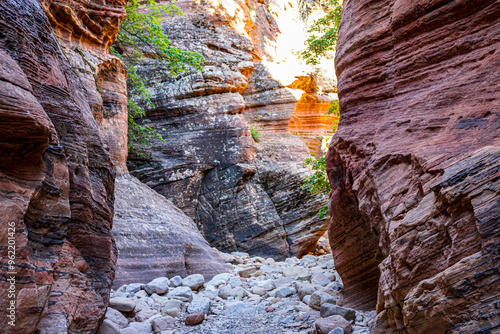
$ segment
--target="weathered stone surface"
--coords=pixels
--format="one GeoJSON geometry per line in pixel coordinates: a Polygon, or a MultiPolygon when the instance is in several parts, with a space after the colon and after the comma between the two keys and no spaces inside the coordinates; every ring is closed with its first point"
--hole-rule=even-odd
{"type": "Polygon", "coordinates": [[[320,310],[321,306],[322,305],[326,303],[335,305],[337,302],[334,296],[331,295],[326,292],[322,291],[316,291],[312,293],[309,303],[308,303],[311,308],[315,310],[320,310]]]}
{"type": "MultiPolygon", "coordinates": [[[[56,41],[45,13],[39,2],[30,0],[22,1],[7,0],[0,3],[0,181],[0,205],[2,233],[0,237],[2,274],[16,272],[16,288],[17,318],[14,326],[8,326],[8,317],[0,316],[0,327],[6,333],[74,333],[95,332],[105,313],[115,269],[116,250],[111,232],[113,211],[115,170],[106,141],[93,116],[94,107],[104,108],[103,101],[93,101],[91,96],[96,95],[96,85],[91,92],[75,70],[68,54],[69,48],[65,40],[56,41]],[[16,250],[15,267],[8,269],[8,223],[13,225],[16,250]]],[[[112,21],[116,30],[123,15],[123,2],[115,1],[102,6],[99,14],[104,22],[115,12],[122,12],[112,21]]],[[[108,71],[116,71],[116,92],[124,90],[119,61],[106,54],[106,44],[104,40],[96,42],[103,58],[116,66],[108,71]]],[[[96,1],[89,1],[84,4],[75,1],[64,8],[85,14],[96,1]]],[[[6,310],[9,283],[4,279],[0,284],[1,309],[6,310]]],[[[79,47],[85,52],[94,47],[83,40],[79,47]]],[[[77,22],[68,20],[64,24],[67,29],[76,28],[77,22]]],[[[57,1],[43,1],[45,6],[57,6],[57,1]]],[[[101,82],[111,90],[107,80],[101,82]]],[[[57,18],[53,22],[64,23],[57,18]]]]}
{"type": "Polygon", "coordinates": [[[219,256],[208,244],[199,232],[191,219],[169,201],[130,175],[124,175],[117,178],[115,190],[116,194],[114,225],[113,230],[117,243],[119,254],[116,277],[114,282],[114,286],[135,282],[146,282],[160,276],[186,276],[190,274],[202,274],[207,277],[211,277],[216,274],[228,271],[227,266],[219,256]]]}
{"type": "Polygon", "coordinates": [[[356,318],[356,314],[355,310],[342,307],[334,304],[326,303],[322,305],[321,304],[320,313],[321,317],[327,317],[333,315],[339,315],[349,321],[354,321],[356,318]]]}
{"type": "Polygon", "coordinates": [[[163,317],[159,317],[154,319],[152,322],[153,331],[156,333],[161,333],[162,331],[166,331],[166,330],[175,328],[175,319],[169,316],[165,316],[163,317]]]}
{"type": "Polygon", "coordinates": [[[317,218],[316,213],[326,203],[325,196],[311,194],[299,188],[308,171],[300,167],[310,151],[298,137],[291,134],[288,124],[303,94],[302,90],[286,87],[287,83],[274,79],[269,63],[275,63],[276,41],[279,36],[278,23],[265,4],[251,2],[258,14],[253,20],[247,3],[239,0],[201,3],[189,0],[180,3],[185,15],[166,19],[164,30],[175,46],[200,52],[205,57],[204,72],[191,72],[171,78],[167,69],[154,67],[150,60],[137,67],[138,72],[145,75],[148,88],[152,94],[155,107],[147,110],[147,118],[142,121],[163,135],[165,141],[153,144],[146,157],[130,155],[128,165],[132,174],[170,200],[192,218],[212,246],[227,252],[239,250],[283,259],[291,254],[302,256],[314,250],[318,239],[325,232],[327,221],[317,218]],[[250,129],[252,125],[258,128],[262,135],[259,144],[252,139],[250,129]]]}
{"type": "Polygon", "coordinates": [[[58,39],[69,45],[80,47],[82,46],[88,49],[95,49],[100,52],[107,52],[109,48],[116,38],[120,26],[120,22],[125,16],[125,11],[123,7],[127,1],[123,0],[89,1],[81,0],[42,0],[41,3],[44,9],[52,27],[58,39]]]}
{"type": "Polygon", "coordinates": [[[190,326],[194,326],[202,322],[205,318],[205,313],[202,311],[201,311],[194,313],[186,315],[185,324],[190,326]]]}
{"type": "Polygon", "coordinates": [[[118,325],[107,319],[105,319],[99,328],[98,334],[120,334],[120,328],[118,325]]]}
{"type": "Polygon", "coordinates": [[[154,279],[150,282],[144,285],[144,290],[149,294],[154,294],[152,293],[161,294],[159,295],[164,294],[169,291],[168,290],[169,285],[169,281],[167,277],[161,277],[154,279]]]}
{"type": "Polygon", "coordinates": [[[193,299],[193,294],[191,289],[187,287],[176,287],[178,288],[171,289],[167,295],[168,299],[169,298],[177,299],[184,302],[189,302],[193,299]]]}
{"type": "Polygon", "coordinates": [[[198,295],[195,295],[189,305],[187,309],[188,314],[189,313],[195,313],[201,311],[202,311],[206,314],[208,314],[210,309],[211,302],[209,298],[198,295]]]}
{"type": "Polygon", "coordinates": [[[135,309],[136,303],[135,301],[129,298],[123,297],[114,297],[109,299],[109,307],[110,307],[119,311],[127,312],[131,312],[135,309]]]}
{"type": "Polygon", "coordinates": [[[105,315],[105,318],[110,320],[111,321],[115,324],[119,326],[119,328],[123,328],[127,327],[128,323],[128,321],[126,317],[120,312],[119,311],[112,308],[108,308],[105,315]]]}
{"type": "Polygon", "coordinates": [[[287,267],[283,268],[283,275],[284,277],[288,277],[294,280],[307,280],[311,275],[307,269],[299,267],[287,267]]]}
{"type": "Polygon", "coordinates": [[[128,327],[120,330],[120,334],[140,334],[135,328],[131,327],[128,327]]]}
{"type": "Polygon", "coordinates": [[[334,315],[324,318],[320,318],[315,321],[314,324],[318,334],[329,334],[329,332],[337,328],[342,328],[346,334],[351,334],[353,331],[351,324],[347,320],[342,317],[338,315],[334,315]]]}
{"type": "Polygon", "coordinates": [[[500,157],[500,116],[498,112],[498,94],[500,82],[494,74],[500,72],[499,49],[500,5],[499,1],[433,2],[395,1],[387,0],[372,6],[370,1],[344,1],[344,20],[340,27],[336,61],[342,119],[327,156],[327,169],[333,189],[331,200],[332,219],[329,232],[330,242],[336,265],[345,287],[345,303],[348,307],[373,309],[377,303],[378,316],[374,325],[374,332],[431,333],[488,331],[500,322],[491,302],[500,299],[498,249],[500,242],[500,195],[499,161],[500,157]]]}
{"type": "Polygon", "coordinates": [[[134,320],[138,322],[144,322],[148,320],[150,318],[158,314],[158,311],[151,309],[148,308],[140,311],[135,314],[134,320]]]}
{"type": "Polygon", "coordinates": [[[190,288],[193,290],[197,290],[204,285],[205,281],[203,275],[199,274],[192,274],[182,279],[182,285],[190,288]]]}

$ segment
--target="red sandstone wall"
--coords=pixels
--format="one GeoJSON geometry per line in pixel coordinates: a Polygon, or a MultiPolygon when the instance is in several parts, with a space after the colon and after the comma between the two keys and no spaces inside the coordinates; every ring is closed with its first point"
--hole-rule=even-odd
{"type": "Polygon", "coordinates": [[[327,158],[328,173],[332,185],[331,206],[330,242],[338,270],[345,284],[346,304],[353,307],[376,308],[378,315],[374,333],[397,333],[496,332],[500,321],[494,304],[500,297],[498,281],[499,277],[500,211],[500,116],[499,112],[500,70],[500,1],[367,1],[344,1],[344,10],[336,56],[341,115],[339,130],[332,141],[327,158]]]}
{"type": "MultiPolygon", "coordinates": [[[[61,23],[54,29],[61,41],[56,40],[46,15],[39,2],[32,0],[5,0],[0,3],[0,240],[0,307],[2,314],[0,325],[2,333],[88,333],[96,330],[105,311],[115,270],[116,250],[111,230],[113,213],[115,168],[104,137],[93,116],[98,106],[102,113],[104,97],[98,100],[86,84],[84,75],[78,76],[69,60],[73,56],[62,49],[76,44],[84,53],[91,49],[103,53],[116,34],[120,19],[123,15],[122,2],[42,1],[52,24],[61,23]],[[10,326],[4,312],[11,300],[16,300],[17,312],[14,326],[10,326]],[[12,268],[8,262],[10,236],[14,236],[16,252],[12,268]],[[16,281],[15,299],[8,296],[9,283],[5,280],[13,276],[16,281]],[[15,224],[13,234],[6,228],[15,224]]],[[[124,69],[116,64],[118,79],[124,84],[124,69]]],[[[103,87],[109,88],[111,83],[103,78],[103,87]]]]}

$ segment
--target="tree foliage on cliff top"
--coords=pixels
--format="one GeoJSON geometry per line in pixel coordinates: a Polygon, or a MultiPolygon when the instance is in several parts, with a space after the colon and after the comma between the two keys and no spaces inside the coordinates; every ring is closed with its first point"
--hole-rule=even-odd
{"type": "Polygon", "coordinates": [[[171,45],[169,38],[163,31],[161,24],[162,16],[182,15],[181,9],[173,3],[159,5],[153,0],[147,0],[147,6],[139,9],[139,0],[129,0],[125,7],[127,15],[122,21],[116,41],[111,50],[113,54],[121,58],[128,70],[127,84],[128,96],[128,110],[129,138],[128,142],[129,150],[135,148],[137,144],[149,146],[152,138],[163,140],[160,134],[154,131],[151,127],[138,124],[135,119],[146,116],[143,106],[154,107],[151,94],[147,90],[144,80],[137,72],[136,67],[145,57],[157,60],[156,65],[167,66],[172,76],[185,72],[191,68],[202,70],[201,63],[204,59],[202,55],[195,52],[182,50],[171,45]],[[141,100],[141,105],[134,100],[141,100]]]}
{"type": "Polygon", "coordinates": [[[307,64],[314,65],[318,65],[322,57],[326,56],[328,52],[335,51],[338,35],[338,31],[341,20],[342,4],[340,0],[328,0],[325,5],[326,9],[325,10],[327,14],[323,17],[316,20],[312,23],[308,30],[309,36],[306,41],[306,49],[301,52],[302,59],[305,59],[307,64]]]}

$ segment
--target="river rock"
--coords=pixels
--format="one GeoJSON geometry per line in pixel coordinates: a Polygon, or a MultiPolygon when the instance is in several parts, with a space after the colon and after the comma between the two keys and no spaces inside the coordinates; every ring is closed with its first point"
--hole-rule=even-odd
{"type": "Polygon", "coordinates": [[[182,283],[182,278],[179,276],[173,276],[175,277],[170,278],[169,282],[170,286],[175,287],[180,286],[182,283]]]}
{"type": "Polygon", "coordinates": [[[140,334],[136,329],[131,327],[128,327],[120,330],[120,334],[140,334]]]}
{"type": "Polygon", "coordinates": [[[228,285],[225,285],[221,287],[218,292],[218,296],[223,299],[227,299],[236,295],[236,293],[232,287],[228,285]]]}
{"type": "Polygon", "coordinates": [[[132,284],[128,284],[125,288],[124,291],[128,293],[136,293],[140,291],[143,288],[144,284],[138,283],[130,283],[132,284]]]}
{"type": "Polygon", "coordinates": [[[114,323],[120,327],[118,328],[126,328],[129,322],[125,316],[120,312],[119,311],[112,308],[108,308],[105,315],[105,318],[108,319],[114,323]]]}
{"type": "Polygon", "coordinates": [[[259,281],[256,283],[258,287],[260,287],[266,291],[270,291],[276,288],[274,281],[269,279],[267,280],[259,281]]]}
{"type": "Polygon", "coordinates": [[[278,288],[275,293],[275,297],[280,298],[285,298],[290,296],[294,293],[293,292],[288,286],[285,286],[278,288]]]}
{"type": "Polygon", "coordinates": [[[153,280],[144,286],[144,290],[150,295],[154,293],[161,295],[167,293],[168,291],[169,283],[169,279],[166,277],[160,277],[153,280]]]}
{"type": "Polygon", "coordinates": [[[237,274],[242,277],[247,278],[253,275],[257,270],[257,268],[252,266],[251,267],[241,268],[240,267],[237,271],[237,274]]]}
{"type": "Polygon", "coordinates": [[[342,317],[338,315],[333,315],[331,316],[317,319],[314,323],[314,325],[318,333],[319,334],[327,334],[331,331],[337,328],[342,328],[345,334],[351,334],[353,331],[351,324],[347,320],[342,317]]]}
{"type": "Polygon", "coordinates": [[[317,290],[321,287],[311,284],[307,282],[298,282],[296,285],[296,287],[300,300],[303,300],[305,296],[310,295],[311,295],[317,290]]]}
{"type": "Polygon", "coordinates": [[[354,321],[356,318],[356,311],[352,309],[345,308],[337,305],[328,303],[325,303],[321,305],[320,309],[320,313],[321,317],[328,317],[332,315],[339,315],[349,321],[354,321]]]}
{"type": "Polygon", "coordinates": [[[320,310],[321,306],[322,305],[326,303],[332,304],[336,305],[336,298],[331,295],[325,292],[321,291],[316,291],[310,296],[309,306],[315,310],[320,310]]]}
{"type": "MultiPolygon", "coordinates": [[[[339,327],[338,327],[334,329],[327,333],[330,334],[343,334],[345,333],[343,328],[339,327]]],[[[355,333],[357,332],[352,332],[355,333]]]]}
{"type": "Polygon", "coordinates": [[[266,295],[266,290],[264,288],[260,287],[253,287],[251,291],[252,291],[253,294],[258,294],[256,295],[262,296],[266,295]]]}
{"type": "Polygon", "coordinates": [[[110,307],[119,311],[127,312],[131,312],[135,309],[136,303],[134,300],[128,298],[122,297],[111,297],[109,301],[109,307],[110,307]]]}
{"type": "Polygon", "coordinates": [[[192,290],[197,290],[204,285],[205,281],[203,275],[199,274],[194,274],[192,275],[186,276],[182,281],[182,285],[188,287],[192,290]]]}
{"type": "Polygon", "coordinates": [[[294,280],[308,280],[311,276],[311,275],[307,269],[300,267],[286,267],[284,268],[283,269],[283,275],[284,277],[288,277],[294,280]]]}
{"type": "Polygon", "coordinates": [[[171,298],[176,299],[183,302],[189,302],[192,300],[193,296],[192,290],[189,287],[185,287],[181,286],[170,290],[167,295],[168,298],[171,298]]]}
{"type": "Polygon", "coordinates": [[[160,333],[163,331],[170,329],[174,329],[175,327],[175,320],[173,317],[169,316],[161,316],[163,317],[158,317],[152,320],[151,324],[154,332],[156,333],[160,333]]]}
{"type": "Polygon", "coordinates": [[[311,278],[311,283],[323,286],[325,286],[331,283],[331,281],[327,276],[322,273],[316,273],[318,274],[314,274],[311,278]]]}
{"type": "Polygon", "coordinates": [[[129,323],[129,327],[127,328],[132,328],[136,330],[139,334],[144,334],[152,332],[153,330],[151,323],[152,322],[146,321],[144,322],[133,322],[129,323]]]}
{"type": "Polygon", "coordinates": [[[186,325],[190,326],[194,326],[202,322],[205,318],[205,313],[202,311],[198,311],[198,312],[190,314],[187,315],[185,321],[186,325]]]}
{"type": "Polygon", "coordinates": [[[161,304],[161,311],[162,315],[168,315],[177,318],[183,308],[183,302],[179,300],[175,299],[171,299],[171,300],[165,302],[161,304]]]}
{"type": "Polygon", "coordinates": [[[151,318],[155,315],[158,314],[158,311],[151,309],[144,309],[137,313],[136,314],[134,318],[136,322],[142,322],[146,321],[151,318]]]}
{"type": "Polygon", "coordinates": [[[98,334],[120,334],[120,326],[117,324],[108,319],[105,319],[101,325],[99,329],[98,334]]]}
{"type": "Polygon", "coordinates": [[[201,311],[202,311],[206,314],[208,314],[210,309],[211,301],[209,298],[198,295],[194,295],[193,298],[188,307],[187,310],[188,313],[195,313],[201,311]]]}

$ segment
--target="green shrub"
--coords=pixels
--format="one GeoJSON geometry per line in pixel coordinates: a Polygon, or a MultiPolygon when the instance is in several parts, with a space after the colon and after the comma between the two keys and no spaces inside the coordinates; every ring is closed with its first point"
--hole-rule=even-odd
{"type": "Polygon", "coordinates": [[[256,127],[252,125],[250,128],[252,138],[253,138],[255,142],[259,142],[261,138],[261,133],[256,127]]]}
{"type": "MultiPolygon", "coordinates": [[[[331,189],[329,181],[327,176],[326,169],[326,165],[325,156],[318,158],[313,154],[311,153],[311,157],[305,159],[303,166],[304,167],[310,166],[313,172],[313,174],[306,177],[302,186],[301,187],[302,190],[308,190],[312,194],[328,194],[331,189]]],[[[328,205],[323,206],[317,214],[319,218],[323,218],[327,216],[328,212],[328,205]]]]}

